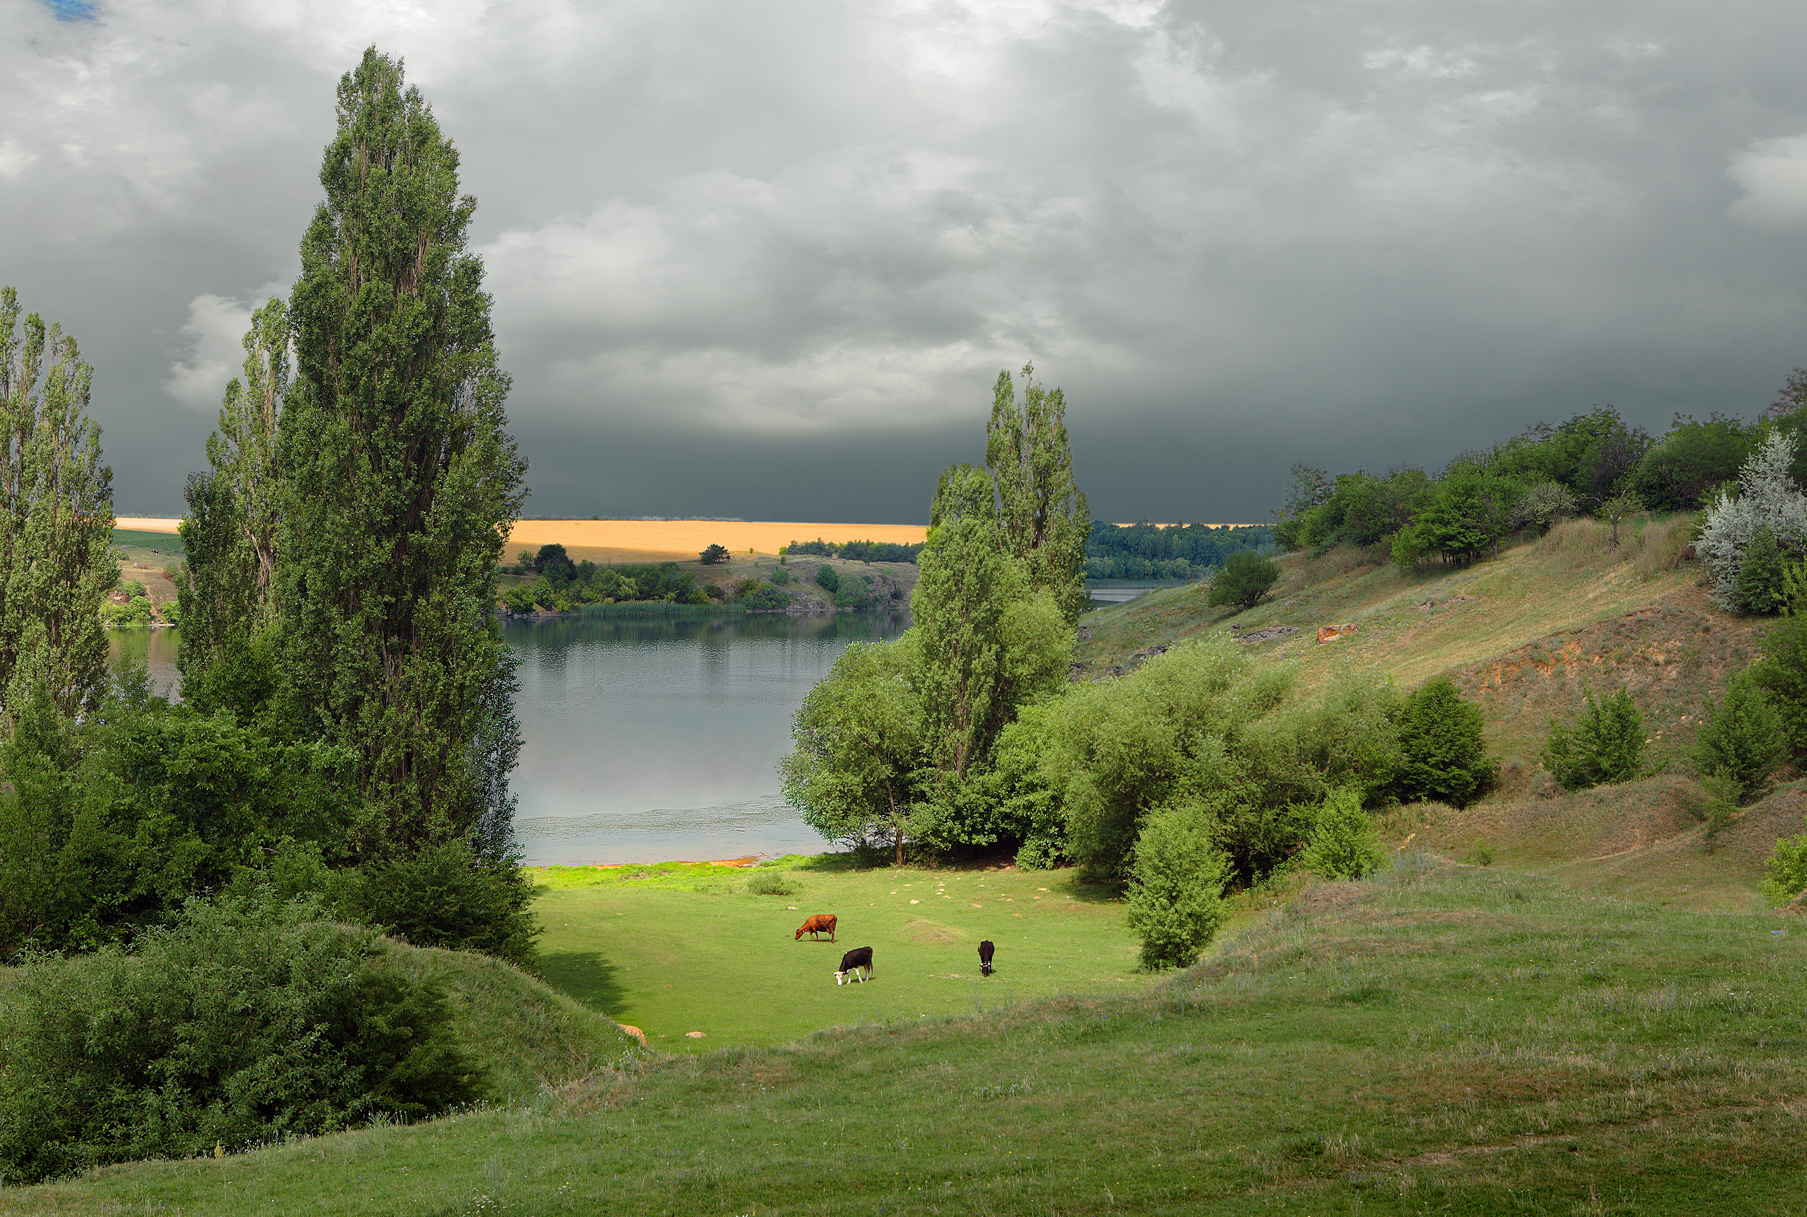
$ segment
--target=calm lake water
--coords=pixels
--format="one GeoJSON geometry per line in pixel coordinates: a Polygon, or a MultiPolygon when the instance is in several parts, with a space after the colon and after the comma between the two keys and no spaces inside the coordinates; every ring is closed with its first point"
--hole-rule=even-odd
{"type": "MultiPolygon", "coordinates": [[[[635,862],[821,851],[828,846],[781,799],[775,765],[790,749],[790,720],[803,697],[851,642],[894,639],[908,623],[900,617],[839,613],[826,618],[771,615],[695,618],[577,616],[504,625],[504,639],[520,660],[517,713],[526,741],[512,784],[518,799],[517,834],[529,864],[635,862]]],[[[115,631],[113,649],[146,661],[160,693],[175,686],[175,632],[170,630],[115,631]]]]}

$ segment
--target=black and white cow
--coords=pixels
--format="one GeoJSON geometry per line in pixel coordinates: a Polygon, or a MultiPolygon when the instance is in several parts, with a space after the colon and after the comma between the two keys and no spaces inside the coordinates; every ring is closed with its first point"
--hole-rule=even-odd
{"type": "Polygon", "coordinates": [[[995,949],[994,944],[989,940],[983,940],[977,948],[981,963],[981,975],[986,976],[991,975],[993,970],[992,962],[995,949]]]}
{"type": "Polygon", "coordinates": [[[837,986],[857,980],[863,983],[872,974],[873,948],[869,946],[851,949],[844,954],[840,967],[834,974],[837,986]]]}

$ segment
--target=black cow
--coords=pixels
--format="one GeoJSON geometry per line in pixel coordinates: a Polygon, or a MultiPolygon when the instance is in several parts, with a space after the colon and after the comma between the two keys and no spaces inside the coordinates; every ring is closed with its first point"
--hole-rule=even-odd
{"type": "Polygon", "coordinates": [[[983,976],[990,976],[993,970],[992,963],[995,947],[991,940],[983,940],[977,948],[981,963],[981,972],[983,976]]]}
{"type": "Polygon", "coordinates": [[[872,970],[873,948],[869,946],[852,949],[844,954],[839,970],[834,973],[837,986],[857,980],[862,983],[870,977],[872,970]]]}

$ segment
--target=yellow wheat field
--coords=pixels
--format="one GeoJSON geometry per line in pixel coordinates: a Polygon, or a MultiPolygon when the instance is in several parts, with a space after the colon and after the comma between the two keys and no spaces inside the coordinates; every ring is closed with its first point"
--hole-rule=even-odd
{"type": "MultiPolygon", "coordinates": [[[[860,540],[913,544],[923,542],[927,526],[866,524],[739,521],[529,520],[516,524],[503,554],[510,563],[521,549],[533,551],[548,543],[561,543],[573,559],[606,562],[693,560],[710,544],[719,544],[742,556],[750,550],[770,556],[791,542],[820,539],[837,542],[860,540]]],[[[122,517],[115,520],[119,529],[174,533],[179,522],[175,519],[122,517]]]]}

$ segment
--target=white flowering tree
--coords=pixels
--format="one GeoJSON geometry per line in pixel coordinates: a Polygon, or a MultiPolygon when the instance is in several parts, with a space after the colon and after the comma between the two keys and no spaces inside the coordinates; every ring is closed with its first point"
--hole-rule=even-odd
{"type": "Polygon", "coordinates": [[[1798,554],[1807,546],[1807,496],[1798,489],[1789,472],[1797,448],[1794,437],[1773,430],[1741,469],[1738,495],[1721,497],[1708,507],[1696,551],[1713,580],[1712,600],[1731,611],[1741,608],[1735,585],[1748,547],[1761,528],[1767,527],[1777,546],[1787,553],[1798,554]]]}

